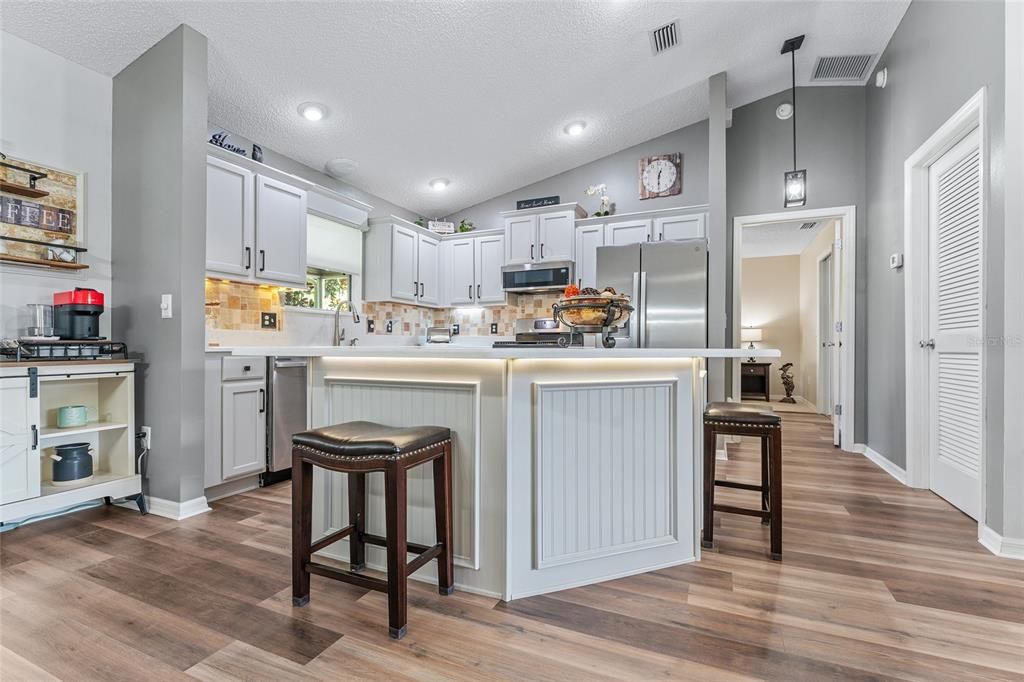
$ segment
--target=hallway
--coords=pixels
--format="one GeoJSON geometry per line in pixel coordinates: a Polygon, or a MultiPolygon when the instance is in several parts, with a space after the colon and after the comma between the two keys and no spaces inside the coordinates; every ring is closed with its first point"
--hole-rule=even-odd
{"type": "MultiPolygon", "coordinates": [[[[118,508],[97,508],[0,534],[0,666],[4,679],[138,679],[134,670],[145,667],[148,679],[432,679],[780,679],[1024,679],[1024,563],[993,557],[976,542],[976,524],[929,492],[905,488],[861,456],[833,449],[827,419],[813,415],[784,413],[784,561],[766,560],[767,530],[752,518],[721,515],[716,547],[699,563],[509,603],[461,592],[444,599],[428,584],[411,582],[409,635],[399,642],[387,639],[385,595],[313,577],[312,601],[304,610],[291,607],[289,581],[289,490],[287,483],[214,502],[214,511],[179,523],[118,508]],[[88,669],[79,654],[91,652],[88,669]]],[[[721,470],[729,478],[757,478],[757,446],[743,443],[721,470]]]]}

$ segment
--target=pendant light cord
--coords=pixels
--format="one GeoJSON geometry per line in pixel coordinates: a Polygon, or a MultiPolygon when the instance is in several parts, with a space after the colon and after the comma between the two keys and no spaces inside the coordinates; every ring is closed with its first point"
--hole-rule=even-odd
{"type": "Polygon", "coordinates": [[[795,49],[791,53],[792,96],[791,94],[793,110],[792,118],[793,138],[793,170],[797,171],[796,132],[796,114],[795,71],[795,49]]]}

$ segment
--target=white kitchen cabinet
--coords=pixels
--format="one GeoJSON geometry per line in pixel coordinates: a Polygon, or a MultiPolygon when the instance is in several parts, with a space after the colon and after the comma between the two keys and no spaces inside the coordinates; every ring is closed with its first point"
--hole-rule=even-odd
{"type": "Polygon", "coordinates": [[[441,303],[440,286],[441,281],[440,272],[440,240],[423,234],[418,234],[417,239],[417,261],[418,303],[437,307],[441,303]]]}
{"type": "Polygon", "coordinates": [[[704,213],[675,216],[663,216],[654,218],[652,241],[664,241],[702,238],[706,238],[706,222],[704,213]]]}
{"type": "Polygon", "coordinates": [[[222,475],[225,480],[239,476],[263,471],[266,465],[266,392],[263,380],[227,382],[222,386],[222,449],[222,475]]]}
{"type": "Polygon", "coordinates": [[[206,263],[206,269],[209,273],[236,277],[249,278],[252,272],[255,236],[255,194],[254,173],[214,157],[207,157],[206,263]]]}
{"type": "Polygon", "coordinates": [[[576,202],[541,208],[503,212],[506,245],[505,264],[518,264],[536,262],[573,260],[575,243],[575,220],[587,217],[585,212],[576,202]]]}
{"type": "Polygon", "coordinates": [[[575,261],[576,267],[577,284],[581,289],[585,287],[597,287],[596,274],[596,265],[597,249],[604,245],[605,228],[603,224],[581,226],[576,231],[575,261]]]}
{"type": "Polygon", "coordinates": [[[261,281],[291,285],[306,285],[307,195],[306,191],[263,175],[256,175],[256,242],[258,261],[256,265],[256,278],[261,281]]]}
{"type": "Polygon", "coordinates": [[[501,270],[505,252],[505,234],[500,234],[475,237],[474,254],[474,271],[476,303],[483,305],[492,304],[505,304],[507,300],[503,287],[501,270]]]}
{"type": "Polygon", "coordinates": [[[536,215],[505,217],[506,263],[511,264],[529,263],[535,259],[536,251],[535,245],[538,219],[536,215]]]}
{"type": "MultiPolygon", "coordinates": [[[[446,241],[444,248],[448,250],[447,264],[449,275],[448,300],[451,305],[472,305],[475,301],[478,266],[476,265],[478,248],[478,238],[461,238],[446,241]]],[[[504,246],[502,242],[502,251],[498,259],[498,268],[499,272],[504,253],[504,246]]]]}
{"type": "Polygon", "coordinates": [[[26,377],[0,377],[0,505],[40,496],[40,476],[41,472],[39,442],[39,400],[30,396],[30,379],[26,377]]]}
{"type": "Polygon", "coordinates": [[[618,246],[641,243],[651,241],[652,219],[636,219],[631,220],[607,223],[605,230],[605,241],[606,245],[618,246]]]}
{"type": "Polygon", "coordinates": [[[417,259],[418,255],[417,242],[419,236],[417,231],[395,224],[392,228],[391,255],[391,297],[401,301],[416,302],[419,291],[417,275],[417,259]]]}

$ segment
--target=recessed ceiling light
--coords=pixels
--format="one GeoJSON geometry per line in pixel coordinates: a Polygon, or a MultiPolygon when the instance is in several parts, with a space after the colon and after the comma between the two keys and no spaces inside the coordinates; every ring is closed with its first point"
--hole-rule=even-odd
{"type": "Polygon", "coordinates": [[[586,127],[586,122],[582,121],[575,121],[565,125],[564,131],[567,135],[574,136],[580,135],[586,127]]]}
{"type": "Polygon", "coordinates": [[[438,178],[431,181],[429,185],[433,190],[438,191],[442,191],[446,189],[449,184],[449,180],[445,178],[438,178]]]}
{"type": "Polygon", "coordinates": [[[306,102],[298,106],[298,111],[306,120],[313,121],[318,121],[322,119],[326,116],[327,111],[325,106],[321,104],[313,102],[306,102]]]}

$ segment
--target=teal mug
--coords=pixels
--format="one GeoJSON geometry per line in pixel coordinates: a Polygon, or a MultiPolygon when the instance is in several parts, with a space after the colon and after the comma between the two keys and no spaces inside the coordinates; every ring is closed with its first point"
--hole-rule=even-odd
{"type": "Polygon", "coordinates": [[[86,407],[82,405],[71,405],[58,408],[57,421],[58,428],[66,428],[86,425],[88,420],[86,407]]]}

